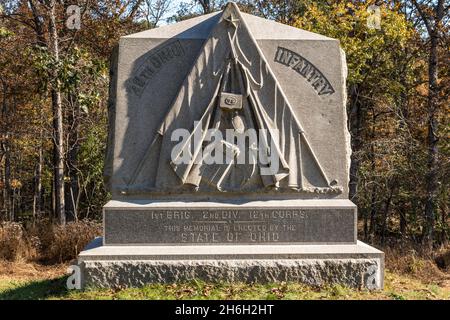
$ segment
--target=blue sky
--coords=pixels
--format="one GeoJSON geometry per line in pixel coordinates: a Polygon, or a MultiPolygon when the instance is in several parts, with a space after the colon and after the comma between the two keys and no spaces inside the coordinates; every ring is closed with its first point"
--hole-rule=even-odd
{"type": "Polygon", "coordinates": [[[172,3],[170,9],[163,17],[163,21],[160,22],[159,25],[165,25],[167,24],[166,19],[175,14],[179,6],[182,2],[189,2],[189,0],[172,0],[172,3]]]}

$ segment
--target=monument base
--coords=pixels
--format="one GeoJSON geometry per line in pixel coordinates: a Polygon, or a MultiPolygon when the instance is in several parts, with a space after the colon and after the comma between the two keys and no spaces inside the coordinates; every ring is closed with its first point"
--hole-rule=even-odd
{"type": "Polygon", "coordinates": [[[335,245],[268,245],[186,246],[104,246],[101,238],[97,238],[78,256],[78,263],[82,272],[82,287],[138,287],[150,283],[167,283],[199,279],[212,282],[227,282],[266,283],[284,281],[293,281],[315,286],[327,284],[339,284],[355,288],[382,289],[384,276],[384,253],[359,241],[355,244],[335,245]]]}

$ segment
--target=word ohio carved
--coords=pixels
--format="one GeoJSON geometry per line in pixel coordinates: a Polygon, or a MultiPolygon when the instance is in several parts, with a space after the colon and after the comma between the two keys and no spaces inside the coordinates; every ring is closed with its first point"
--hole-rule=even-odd
{"type": "Polygon", "coordinates": [[[322,73],[319,69],[306,59],[300,55],[288,49],[282,47],[278,47],[275,57],[275,61],[293,69],[307,80],[318,94],[319,96],[332,95],[335,91],[334,89],[328,80],[322,73]]]}

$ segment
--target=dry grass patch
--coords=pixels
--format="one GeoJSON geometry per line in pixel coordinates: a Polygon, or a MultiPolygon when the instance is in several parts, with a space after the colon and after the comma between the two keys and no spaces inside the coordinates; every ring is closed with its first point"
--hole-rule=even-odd
{"type": "Polygon", "coordinates": [[[29,263],[21,261],[12,262],[8,261],[0,260],[0,280],[20,280],[27,281],[47,279],[51,279],[59,277],[64,276],[68,266],[67,264],[45,265],[40,264],[36,263],[29,263]]]}
{"type": "Polygon", "coordinates": [[[102,233],[102,228],[100,223],[88,220],[82,220],[75,222],[70,222],[64,226],[52,224],[50,220],[43,219],[26,226],[18,223],[5,222],[0,224],[0,260],[13,261],[43,262],[47,264],[61,263],[75,259],[80,251],[91,241],[102,233]]]}
{"type": "Polygon", "coordinates": [[[448,269],[442,269],[439,267],[437,262],[438,258],[449,253],[450,249],[448,245],[447,247],[443,247],[437,250],[432,254],[421,253],[413,248],[407,248],[397,249],[387,248],[383,249],[385,253],[386,265],[386,269],[394,273],[415,279],[427,284],[433,284],[445,287],[449,287],[450,279],[450,273],[448,269]]]}

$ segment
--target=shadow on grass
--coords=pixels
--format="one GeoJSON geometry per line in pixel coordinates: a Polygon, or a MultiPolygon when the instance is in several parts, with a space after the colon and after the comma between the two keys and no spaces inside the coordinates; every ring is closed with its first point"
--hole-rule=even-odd
{"type": "Polygon", "coordinates": [[[49,297],[61,298],[68,296],[68,291],[66,288],[66,282],[67,276],[62,276],[62,277],[51,279],[26,282],[18,285],[12,288],[6,290],[0,293],[0,300],[34,300],[45,299],[49,297]]]}

